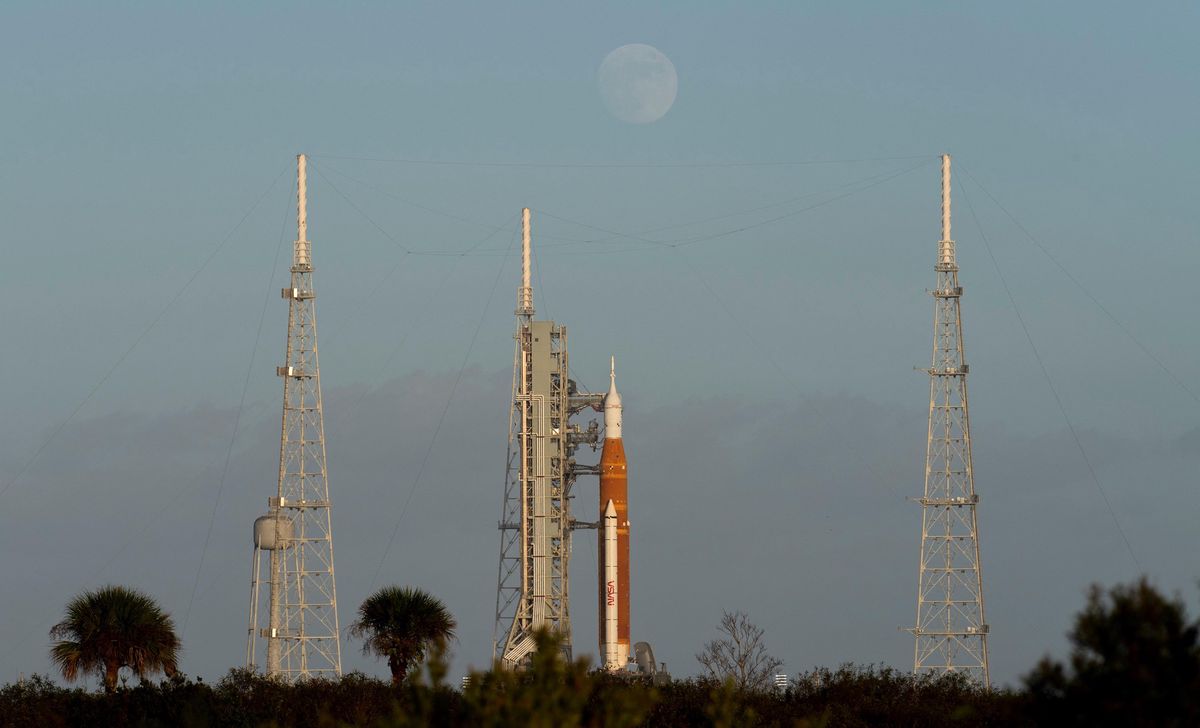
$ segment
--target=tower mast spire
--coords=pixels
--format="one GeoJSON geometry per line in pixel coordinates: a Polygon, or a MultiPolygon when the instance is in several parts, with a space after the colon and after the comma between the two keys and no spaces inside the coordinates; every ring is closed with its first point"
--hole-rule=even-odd
{"type": "Polygon", "coordinates": [[[974,488],[967,387],[968,366],[964,358],[960,301],[963,290],[958,281],[958,267],[951,232],[951,155],[941,155],[941,232],[936,265],[937,287],[932,293],[935,300],[932,366],[926,370],[930,377],[930,397],[924,494],[920,501],[923,513],[916,624],[912,631],[915,637],[914,672],[965,672],[985,686],[990,684],[987,639],[989,629],[985,616],[976,510],[978,498],[974,488]]]}
{"type": "Polygon", "coordinates": [[[522,285],[518,292],[518,302],[517,313],[524,324],[530,323],[534,314],[533,293],[531,281],[531,232],[530,209],[527,207],[522,209],[522,285]]]}
{"type": "Polygon", "coordinates": [[[307,174],[306,170],[307,164],[306,155],[297,155],[297,238],[294,244],[294,251],[293,262],[294,266],[309,265],[310,244],[307,238],[307,174]]]}
{"type": "Polygon", "coordinates": [[[266,675],[291,682],[308,677],[341,675],[341,665],[329,494],[318,357],[311,243],[307,237],[307,200],[306,155],[297,156],[297,236],[294,243],[291,285],[281,293],[289,302],[286,366],[277,367],[277,374],[284,379],[283,409],[277,495],[268,499],[268,513],[255,521],[247,667],[256,667],[257,640],[266,640],[266,675]],[[262,552],[269,554],[267,627],[259,628],[259,611],[262,552]]]}
{"type": "Polygon", "coordinates": [[[941,158],[942,203],[942,240],[951,240],[951,209],[950,205],[951,183],[951,156],[945,153],[941,158]]]}

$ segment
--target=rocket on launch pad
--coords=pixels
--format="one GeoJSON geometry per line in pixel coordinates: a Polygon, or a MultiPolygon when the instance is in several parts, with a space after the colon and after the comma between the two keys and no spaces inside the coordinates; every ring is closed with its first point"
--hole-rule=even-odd
{"type": "Polygon", "coordinates": [[[599,534],[599,552],[600,649],[605,669],[609,671],[625,670],[630,658],[630,608],[629,595],[630,575],[627,465],[622,440],[622,403],[615,384],[615,357],[610,363],[610,388],[604,400],[605,437],[599,467],[599,500],[602,527],[599,534]]]}

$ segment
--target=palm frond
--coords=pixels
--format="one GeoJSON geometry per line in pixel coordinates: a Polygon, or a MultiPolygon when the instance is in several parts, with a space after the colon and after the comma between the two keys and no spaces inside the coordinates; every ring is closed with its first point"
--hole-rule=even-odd
{"type": "Polygon", "coordinates": [[[50,636],[59,641],[51,648],[51,658],[67,680],[72,681],[82,674],[104,674],[109,665],[130,667],[140,680],[153,673],[163,672],[169,675],[176,673],[180,644],[173,621],[150,596],[126,587],[109,585],[77,595],[67,605],[65,618],[50,629],[50,636]]]}
{"type": "Polygon", "coordinates": [[[440,600],[428,593],[414,587],[385,586],[369,596],[359,607],[357,620],[348,627],[349,636],[363,639],[363,654],[374,654],[402,664],[405,669],[414,661],[422,658],[429,647],[437,643],[444,643],[456,639],[456,621],[440,600]]]}

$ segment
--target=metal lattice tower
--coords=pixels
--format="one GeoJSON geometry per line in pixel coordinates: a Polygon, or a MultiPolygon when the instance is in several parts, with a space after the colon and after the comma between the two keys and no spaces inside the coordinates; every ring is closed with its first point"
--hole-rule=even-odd
{"type": "Polygon", "coordinates": [[[247,666],[254,668],[259,637],[266,642],[266,675],[290,682],[309,677],[341,676],[341,661],[329,495],[318,357],[311,245],[306,233],[306,156],[298,155],[297,238],[295,242],[290,286],[281,293],[289,302],[286,365],[276,369],[284,384],[278,488],[276,497],[268,498],[268,513],[255,521],[247,666]],[[269,553],[267,626],[259,628],[259,612],[262,552],[269,553]]]}
{"type": "Polygon", "coordinates": [[[988,626],[985,617],[976,510],[978,499],[974,489],[967,388],[968,365],[964,361],[960,301],[963,289],[959,284],[954,242],[951,238],[950,205],[950,155],[942,155],[942,233],[936,265],[937,287],[932,293],[935,301],[932,365],[927,371],[931,382],[925,483],[922,504],[922,535],[916,624],[914,672],[964,672],[985,686],[990,686],[987,645],[988,626]]]}
{"type": "Polygon", "coordinates": [[[570,417],[588,406],[599,411],[604,395],[577,394],[575,384],[569,377],[566,327],[551,321],[534,321],[531,263],[530,210],[522,210],[522,284],[518,290],[516,339],[504,498],[500,523],[500,550],[493,648],[493,658],[508,668],[522,667],[535,647],[534,632],[542,627],[558,633],[563,639],[563,651],[569,659],[572,650],[569,602],[569,565],[572,529],[596,524],[577,524],[571,516],[571,488],[578,473],[599,471],[595,466],[576,465],[572,456],[579,444],[597,444],[599,431],[594,422],[585,432],[570,424],[570,417]]]}

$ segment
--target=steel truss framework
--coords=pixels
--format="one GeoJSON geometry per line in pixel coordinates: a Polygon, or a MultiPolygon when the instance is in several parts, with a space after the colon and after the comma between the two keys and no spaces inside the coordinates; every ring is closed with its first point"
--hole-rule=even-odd
{"type": "Polygon", "coordinates": [[[922,536],[916,625],[914,670],[918,672],[964,672],[985,686],[990,684],[987,644],[988,628],[985,617],[976,508],[979,499],[974,490],[967,387],[968,366],[964,359],[959,283],[954,244],[950,236],[950,158],[943,156],[943,234],[936,263],[937,287],[932,293],[935,301],[932,364],[927,370],[931,383],[924,496],[920,500],[922,507],[922,536]]]}
{"type": "Polygon", "coordinates": [[[502,544],[516,546],[502,551],[497,616],[502,621],[506,610],[513,618],[498,657],[508,666],[519,666],[534,648],[533,630],[544,626],[564,636],[564,649],[570,651],[569,581],[570,519],[567,479],[567,341],[565,328],[548,321],[537,321],[518,328],[518,385],[514,398],[512,431],[516,436],[509,453],[509,475],[506,479],[505,520],[501,525],[502,544]]]}
{"type": "Polygon", "coordinates": [[[588,406],[599,411],[604,396],[577,394],[575,383],[569,377],[567,328],[552,321],[533,321],[534,308],[529,273],[529,210],[523,210],[523,285],[518,291],[516,342],[504,494],[500,523],[500,548],[492,657],[510,669],[524,666],[535,647],[534,633],[542,627],[558,633],[563,640],[563,653],[569,658],[573,649],[569,603],[569,569],[572,529],[596,525],[576,523],[571,514],[571,490],[578,474],[599,472],[595,466],[576,465],[573,455],[579,445],[598,443],[598,427],[593,423],[585,432],[570,423],[571,416],[588,406]]]}
{"type": "Polygon", "coordinates": [[[276,369],[284,381],[284,389],[277,496],[268,500],[268,518],[274,520],[275,548],[259,548],[257,536],[254,556],[247,664],[254,668],[259,637],[267,642],[266,674],[291,682],[310,677],[341,675],[341,664],[329,488],[328,484],[311,257],[311,244],[306,235],[305,158],[299,157],[298,237],[295,244],[290,287],[282,291],[289,304],[286,365],[276,369]],[[258,629],[262,551],[269,553],[269,611],[267,628],[258,629]]]}

